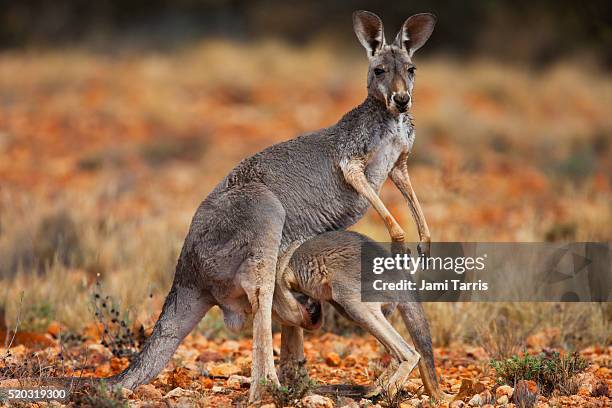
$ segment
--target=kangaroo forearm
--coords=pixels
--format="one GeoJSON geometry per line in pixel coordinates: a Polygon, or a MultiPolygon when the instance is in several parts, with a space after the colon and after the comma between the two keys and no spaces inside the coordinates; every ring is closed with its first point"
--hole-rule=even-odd
{"type": "Polygon", "coordinates": [[[363,162],[360,160],[352,160],[347,163],[343,170],[344,176],[346,181],[350,185],[361,195],[367,200],[382,218],[385,223],[393,241],[403,241],[405,235],[403,230],[384,204],[365,176],[363,162]]]}
{"type": "Polygon", "coordinates": [[[406,157],[401,157],[399,163],[395,166],[390,175],[392,180],[406,200],[417,228],[420,240],[426,242],[430,241],[430,232],[424,215],[418,199],[412,185],[408,172],[406,162],[406,157]]]}

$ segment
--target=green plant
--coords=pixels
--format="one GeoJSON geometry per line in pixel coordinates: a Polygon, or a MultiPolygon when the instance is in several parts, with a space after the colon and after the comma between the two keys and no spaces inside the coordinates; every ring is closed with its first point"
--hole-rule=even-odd
{"type": "Polygon", "coordinates": [[[501,360],[491,360],[491,365],[496,371],[499,383],[509,384],[513,386],[521,380],[529,380],[537,382],[543,394],[549,395],[556,390],[560,393],[566,395],[575,393],[576,389],[576,383],[573,378],[577,374],[587,369],[588,363],[577,353],[565,354],[563,355],[558,352],[549,352],[532,356],[525,353],[521,356],[515,355],[509,358],[501,360]]]}
{"type": "Polygon", "coordinates": [[[533,356],[526,354],[522,355],[524,356],[514,355],[512,357],[500,360],[491,359],[491,365],[496,371],[499,383],[514,384],[521,380],[527,380],[538,381],[542,368],[542,360],[540,356],[533,356]]]}
{"type": "Polygon", "coordinates": [[[44,300],[37,303],[30,304],[25,311],[25,315],[22,326],[22,330],[27,331],[40,332],[44,332],[53,318],[55,314],[53,306],[44,300]]]}
{"type": "Polygon", "coordinates": [[[402,376],[396,380],[392,380],[393,376],[397,371],[399,366],[397,361],[392,361],[384,370],[380,366],[376,369],[382,370],[375,381],[376,385],[377,394],[371,391],[365,397],[371,396],[373,401],[380,403],[383,407],[390,408],[399,408],[401,403],[415,396],[411,393],[404,389],[409,378],[402,376]]]}
{"type": "Polygon", "coordinates": [[[76,406],[85,407],[108,408],[127,408],[128,404],[122,394],[120,387],[113,387],[108,385],[104,382],[91,386],[89,385],[82,388],[75,392],[71,396],[71,402],[76,406]]]}
{"type": "Polygon", "coordinates": [[[277,407],[283,407],[297,404],[307,393],[316,387],[316,382],[309,379],[305,381],[289,381],[287,385],[281,385],[279,386],[270,381],[262,380],[262,384],[264,384],[268,393],[271,395],[277,407]]]}
{"type": "Polygon", "coordinates": [[[383,407],[390,408],[399,408],[403,402],[414,396],[403,388],[406,384],[406,380],[398,382],[394,384],[387,381],[377,381],[380,388],[380,394],[377,396],[376,401],[380,402],[383,407]]]}
{"type": "Polygon", "coordinates": [[[588,367],[588,363],[576,352],[570,354],[562,355],[558,352],[549,353],[544,359],[543,370],[542,376],[543,380],[544,392],[552,393],[554,389],[565,395],[575,394],[578,388],[578,384],[575,380],[574,376],[583,371],[588,367]]]}

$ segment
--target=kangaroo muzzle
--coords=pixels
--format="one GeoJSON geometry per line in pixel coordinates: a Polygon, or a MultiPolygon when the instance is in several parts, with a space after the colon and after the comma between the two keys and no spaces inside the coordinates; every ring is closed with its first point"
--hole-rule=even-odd
{"type": "Polygon", "coordinates": [[[394,92],[391,99],[392,99],[393,104],[397,110],[401,113],[405,112],[410,108],[411,104],[411,95],[406,92],[394,92]]]}
{"type": "Polygon", "coordinates": [[[308,330],[315,330],[321,327],[323,321],[322,310],[322,306],[320,302],[302,293],[292,291],[294,298],[298,301],[302,315],[302,322],[301,327],[308,330]]]}

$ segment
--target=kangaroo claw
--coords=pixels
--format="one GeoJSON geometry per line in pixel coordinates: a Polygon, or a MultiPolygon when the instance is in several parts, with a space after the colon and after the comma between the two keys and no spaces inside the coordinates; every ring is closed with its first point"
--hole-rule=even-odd
{"type": "Polygon", "coordinates": [[[426,258],[430,257],[430,246],[431,248],[430,242],[426,241],[428,242],[420,242],[417,246],[417,250],[420,256],[422,256],[426,258]]]}

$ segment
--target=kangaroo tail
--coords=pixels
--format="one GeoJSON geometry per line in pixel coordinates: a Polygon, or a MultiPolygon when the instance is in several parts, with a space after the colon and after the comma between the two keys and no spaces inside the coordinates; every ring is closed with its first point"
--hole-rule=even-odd
{"type": "Polygon", "coordinates": [[[398,308],[416,349],[421,356],[419,363],[419,368],[422,380],[429,395],[437,399],[443,399],[444,395],[440,388],[436,374],[433,353],[431,336],[428,322],[422,306],[419,302],[398,303],[398,308]]]}
{"type": "Polygon", "coordinates": [[[154,327],[152,334],[145,343],[143,348],[125,371],[107,379],[110,384],[132,389],[149,382],[162,371],[182,341],[193,329],[213,305],[212,301],[200,291],[194,288],[182,287],[175,282],[166,298],[162,311],[154,327]]]}

